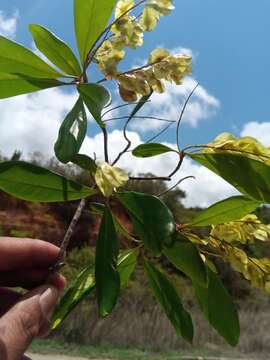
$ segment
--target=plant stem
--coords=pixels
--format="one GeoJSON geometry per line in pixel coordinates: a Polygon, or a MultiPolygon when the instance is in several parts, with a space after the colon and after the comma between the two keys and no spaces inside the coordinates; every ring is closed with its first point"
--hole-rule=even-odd
{"type": "Polygon", "coordinates": [[[108,133],[106,128],[105,127],[103,128],[102,129],[104,140],[104,154],[105,162],[109,163],[108,147],[108,133]]]}
{"type": "Polygon", "coordinates": [[[171,181],[171,178],[169,177],[131,177],[128,179],[132,180],[147,181],[159,180],[164,181],[171,181]]]}
{"type": "Polygon", "coordinates": [[[60,247],[60,251],[56,262],[52,267],[50,270],[50,273],[55,273],[53,272],[57,271],[64,265],[66,252],[68,246],[71,238],[74,232],[76,226],[79,220],[86,205],[86,200],[82,199],[79,204],[77,209],[74,215],[66,233],[60,247]]]}

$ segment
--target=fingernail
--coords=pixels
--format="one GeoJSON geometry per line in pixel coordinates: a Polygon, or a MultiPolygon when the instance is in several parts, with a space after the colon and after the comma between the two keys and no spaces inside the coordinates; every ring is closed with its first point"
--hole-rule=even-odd
{"type": "Polygon", "coordinates": [[[54,287],[48,287],[40,296],[39,300],[42,312],[45,318],[49,319],[53,309],[57,303],[57,302],[59,298],[59,291],[54,287]]]}

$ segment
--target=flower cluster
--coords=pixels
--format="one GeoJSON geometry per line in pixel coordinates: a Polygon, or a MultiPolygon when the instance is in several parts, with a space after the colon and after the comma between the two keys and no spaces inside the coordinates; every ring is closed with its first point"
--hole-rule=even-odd
{"type": "MultiPolygon", "coordinates": [[[[251,285],[257,288],[263,289],[270,294],[270,259],[266,258],[256,259],[248,256],[245,251],[232,244],[231,241],[227,242],[223,239],[216,236],[205,237],[201,237],[185,228],[183,233],[190,241],[198,246],[201,253],[202,258],[206,259],[204,254],[216,256],[229,263],[234,270],[242,274],[244,278],[251,282],[251,285]]],[[[262,240],[266,240],[266,232],[269,232],[269,226],[267,229],[263,228],[257,219],[251,219],[256,221],[258,227],[254,229],[252,241],[253,241],[256,233],[256,238],[260,238],[262,240]],[[258,233],[257,230],[261,230],[258,233]]],[[[228,240],[232,240],[230,236],[228,240]]],[[[232,239],[236,240],[233,236],[232,239]]]]}
{"type": "Polygon", "coordinates": [[[117,167],[114,167],[109,164],[105,162],[98,166],[96,171],[95,174],[95,181],[98,187],[104,196],[107,197],[111,196],[113,192],[114,191],[120,187],[125,185],[129,179],[129,177],[127,173],[126,173],[121,169],[117,167]]]}
{"type": "Polygon", "coordinates": [[[225,224],[217,225],[213,225],[211,230],[210,237],[217,238],[228,243],[240,242],[241,244],[252,243],[256,240],[266,241],[270,239],[270,225],[266,225],[261,223],[258,219],[256,215],[250,214],[241,219],[237,221],[233,221],[225,224]]]}
{"type": "Polygon", "coordinates": [[[167,50],[158,48],[154,50],[149,57],[148,65],[138,70],[129,72],[125,74],[119,74],[117,78],[119,85],[120,94],[125,101],[136,101],[138,97],[148,95],[152,90],[158,93],[163,93],[165,90],[164,80],[179,85],[182,83],[185,76],[191,73],[191,57],[186,55],[171,55],[167,50]]]}
{"type": "Polygon", "coordinates": [[[244,153],[245,155],[254,159],[262,161],[266,163],[270,164],[270,147],[266,147],[253,137],[247,136],[239,138],[235,137],[232,133],[222,133],[213,141],[208,144],[204,149],[204,153],[222,153],[226,152],[237,153],[244,153]]]}
{"type": "Polygon", "coordinates": [[[134,8],[135,4],[133,0],[119,0],[116,7],[115,16],[116,21],[111,28],[112,37],[103,42],[96,54],[95,58],[100,69],[108,80],[115,79],[119,84],[119,92],[124,101],[136,101],[138,97],[148,95],[152,90],[156,92],[161,93],[165,91],[163,80],[173,82],[178,85],[182,83],[184,76],[191,73],[191,57],[183,55],[172,55],[167,51],[163,49],[156,49],[150,55],[148,64],[139,69],[135,69],[124,73],[118,72],[118,64],[125,56],[125,48],[135,48],[143,44],[143,31],[153,31],[161,16],[167,16],[174,8],[171,0],[152,0],[146,1],[144,9],[140,16],[132,16],[131,13],[134,8]]]}
{"type": "Polygon", "coordinates": [[[230,244],[227,244],[216,239],[210,237],[208,243],[208,247],[212,248],[214,252],[220,254],[223,259],[224,260],[230,263],[231,267],[236,271],[241,273],[245,278],[251,282],[251,285],[257,288],[263,289],[270,293],[270,259],[266,258],[258,259],[249,257],[243,250],[230,244]]]}

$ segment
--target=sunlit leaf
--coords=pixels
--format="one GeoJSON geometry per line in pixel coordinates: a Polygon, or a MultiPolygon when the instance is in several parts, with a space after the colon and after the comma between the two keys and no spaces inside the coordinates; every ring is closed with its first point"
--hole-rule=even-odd
{"type": "Polygon", "coordinates": [[[96,254],[95,273],[97,296],[100,316],[104,317],[111,313],[116,303],[120,289],[120,278],[117,269],[118,243],[117,236],[112,216],[110,210],[106,207],[104,211],[96,247],[96,254]]]}
{"type": "Polygon", "coordinates": [[[104,124],[101,117],[101,113],[105,106],[109,104],[111,100],[111,96],[108,90],[104,87],[100,85],[91,83],[92,84],[82,84],[78,85],[78,90],[83,100],[90,112],[93,117],[102,129],[104,126],[104,124]]]}
{"type": "Polygon", "coordinates": [[[54,147],[56,157],[63,163],[67,163],[73,159],[78,153],[85,138],[87,130],[87,118],[83,102],[81,98],[79,98],[73,108],[68,114],[64,120],[60,128],[57,141],[54,147]]]}
{"type": "Polygon", "coordinates": [[[19,75],[0,73],[0,99],[3,99],[19,95],[30,93],[37,91],[43,90],[49,88],[65,85],[66,84],[55,79],[33,78],[25,76],[19,75]]]}
{"type": "Polygon", "coordinates": [[[165,145],[157,143],[147,143],[149,144],[144,144],[140,145],[133,150],[132,154],[137,157],[144,158],[151,157],[163,154],[164,153],[170,152],[174,152],[175,150],[165,145]]]}
{"type": "Polygon", "coordinates": [[[139,254],[137,250],[135,249],[131,249],[133,250],[126,250],[119,254],[117,267],[120,277],[121,288],[125,287],[129,281],[130,278],[135,269],[137,262],[138,254],[139,254]]]}
{"type": "Polygon", "coordinates": [[[208,287],[203,287],[195,282],[193,283],[197,299],[206,318],[209,322],[230,345],[235,346],[238,342],[240,334],[240,328],[237,310],[230,297],[227,291],[224,287],[221,281],[216,274],[207,267],[208,281],[208,287]]]}
{"type": "Polygon", "coordinates": [[[184,308],[178,295],[175,289],[169,280],[165,276],[165,275],[158,270],[149,262],[145,259],[144,265],[151,287],[156,298],[174,327],[176,332],[178,336],[181,336],[185,339],[191,342],[193,338],[193,327],[192,320],[188,312],[184,308]]]}
{"type": "MultiPolygon", "coordinates": [[[[75,308],[80,303],[88,296],[94,292],[95,288],[95,284],[93,272],[93,267],[89,266],[82,271],[71,283],[55,309],[51,321],[52,329],[56,329],[68,316],[75,308]]],[[[130,250],[120,253],[118,258],[117,265],[118,270],[120,277],[121,287],[125,287],[129,281],[130,277],[134,271],[136,265],[138,253],[136,249],[134,250],[130,250]]]]}
{"type": "Polygon", "coordinates": [[[59,38],[44,27],[36,24],[30,24],[29,29],[35,42],[36,47],[56,66],[67,74],[75,76],[80,76],[82,71],[79,63],[73,52],[68,45],[59,38]]]}
{"type": "Polygon", "coordinates": [[[175,223],[172,214],[165,204],[158,198],[152,195],[133,192],[123,192],[121,193],[117,193],[116,196],[126,209],[130,216],[136,232],[140,237],[147,249],[153,252],[156,256],[160,255],[163,244],[171,242],[171,237],[175,230],[175,223]]]}
{"type": "Polygon", "coordinates": [[[44,168],[31,164],[19,161],[0,162],[0,189],[5,192],[18,198],[34,202],[61,202],[81,199],[92,195],[96,193],[96,191],[90,188],[71,181],[44,168]]]}
{"type": "Polygon", "coordinates": [[[270,166],[267,165],[260,161],[255,160],[242,155],[234,154],[189,154],[190,157],[217,174],[231,184],[243,194],[262,203],[270,203],[270,166]]]}
{"type": "Polygon", "coordinates": [[[188,276],[194,281],[198,283],[202,286],[206,286],[207,282],[207,277],[204,263],[195,245],[182,235],[179,234],[175,235],[175,240],[171,246],[164,248],[163,253],[173,265],[188,276]]]}
{"type": "Polygon", "coordinates": [[[53,329],[57,328],[66,318],[77,305],[87,296],[92,293],[95,288],[95,285],[93,273],[93,266],[84,269],[73,281],[58,304],[55,309],[51,320],[52,328],[53,329]]]}
{"type": "Polygon", "coordinates": [[[260,202],[253,200],[245,196],[234,196],[227,199],[218,202],[214,204],[208,208],[204,210],[197,216],[192,220],[192,226],[205,226],[221,224],[234,220],[239,219],[250,213],[260,206],[260,202]]]}
{"type": "Polygon", "coordinates": [[[112,12],[117,0],[74,0],[74,11],[75,29],[78,47],[80,54],[82,65],[85,61],[89,51],[103,31],[111,16],[112,12]]]}
{"type": "Polygon", "coordinates": [[[39,78],[57,78],[63,76],[63,75],[55,70],[49,65],[31,51],[21,45],[2,36],[0,36],[0,73],[20,74],[28,77],[39,78]]]}

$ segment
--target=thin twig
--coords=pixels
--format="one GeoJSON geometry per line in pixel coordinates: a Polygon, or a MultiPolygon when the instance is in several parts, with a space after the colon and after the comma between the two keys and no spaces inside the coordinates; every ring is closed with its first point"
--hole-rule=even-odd
{"type": "MultiPolygon", "coordinates": [[[[171,123],[176,123],[176,121],[175,120],[171,120],[163,118],[156,117],[152,116],[134,116],[131,118],[136,119],[149,119],[153,120],[166,122],[171,123]]],[[[129,119],[129,116],[120,116],[122,117],[118,117],[110,118],[102,121],[105,122],[103,123],[107,122],[119,120],[129,119]]]]}
{"type": "MultiPolygon", "coordinates": [[[[123,104],[117,106],[113,108],[111,108],[104,113],[102,114],[102,118],[109,113],[115,110],[117,110],[121,108],[133,105],[136,105],[140,103],[141,102],[133,102],[129,103],[123,104]]],[[[146,101],[146,103],[149,102],[151,102],[151,100],[147,100],[149,101],[146,101]]],[[[106,121],[105,119],[104,121],[106,121]]]]}
{"type": "Polygon", "coordinates": [[[131,140],[128,138],[127,133],[127,128],[130,122],[136,114],[143,106],[146,102],[151,96],[153,92],[153,89],[149,94],[149,95],[142,97],[138,103],[134,108],[128,118],[124,126],[123,131],[123,135],[127,143],[125,147],[122,151],[120,151],[116,158],[113,162],[112,165],[115,165],[120,159],[129,149],[131,146],[131,140]],[[141,107],[140,105],[141,103],[141,107]]]}
{"type": "Polygon", "coordinates": [[[146,181],[160,180],[161,181],[171,181],[171,178],[169,177],[130,177],[129,179],[131,180],[146,181]]]}
{"type": "Polygon", "coordinates": [[[164,133],[170,128],[168,127],[171,127],[173,123],[169,123],[169,124],[154,136],[149,139],[145,142],[146,144],[152,142],[164,133]]]}
{"type": "Polygon", "coordinates": [[[187,106],[192,96],[197,88],[198,88],[199,84],[198,82],[191,92],[185,102],[181,112],[180,115],[177,125],[176,137],[176,141],[179,153],[180,151],[181,153],[180,144],[180,139],[179,135],[180,129],[180,125],[184,114],[187,106]]]}
{"type": "Polygon", "coordinates": [[[86,205],[86,200],[82,199],[74,215],[66,233],[60,247],[60,251],[56,262],[52,267],[50,270],[50,273],[57,271],[64,265],[66,252],[68,246],[71,238],[74,232],[76,226],[79,220],[86,205]]]}
{"type": "Polygon", "coordinates": [[[157,195],[159,197],[165,196],[168,193],[173,190],[180,184],[184,181],[188,179],[195,179],[195,177],[193,176],[187,176],[181,179],[174,185],[170,188],[163,192],[157,195]]]}
{"type": "Polygon", "coordinates": [[[179,155],[179,160],[177,165],[175,169],[170,173],[169,177],[173,177],[178,171],[180,169],[183,162],[184,158],[186,154],[184,152],[180,152],[179,155]]]}
{"type": "Polygon", "coordinates": [[[106,127],[102,127],[103,136],[104,140],[104,154],[105,162],[109,163],[108,145],[108,133],[106,127]]]}

